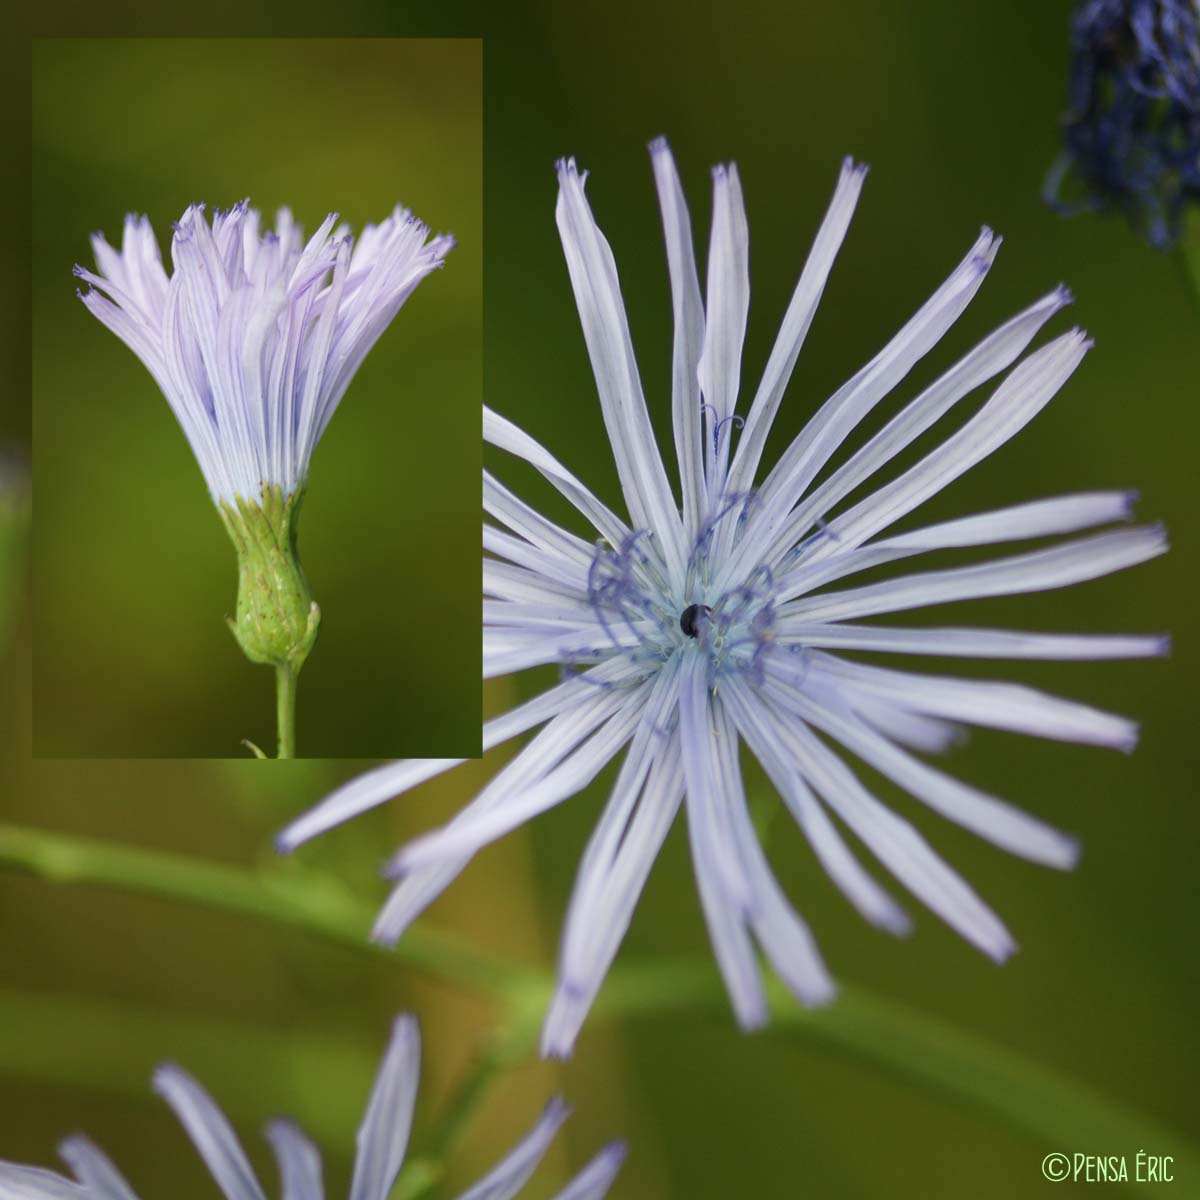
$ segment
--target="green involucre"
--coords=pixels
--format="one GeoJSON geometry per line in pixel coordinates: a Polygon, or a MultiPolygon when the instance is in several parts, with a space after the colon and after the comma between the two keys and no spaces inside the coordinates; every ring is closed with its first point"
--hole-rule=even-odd
{"type": "Polygon", "coordinates": [[[304,493],[302,488],[285,498],[280,487],[263,484],[261,499],[252,502],[238,495],[232,505],[222,500],[218,508],[238,555],[239,577],[236,618],[226,618],[245,655],[253,662],[287,668],[297,674],[316,641],[321,611],[313,598],[298,557],[296,541],[299,510],[304,493]]]}

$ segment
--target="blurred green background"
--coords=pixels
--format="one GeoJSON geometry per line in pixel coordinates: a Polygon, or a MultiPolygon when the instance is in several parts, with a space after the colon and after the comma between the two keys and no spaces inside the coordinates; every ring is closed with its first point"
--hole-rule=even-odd
{"type": "MultiPolygon", "coordinates": [[[[785,818],[771,824],[769,854],[840,979],[1067,1077],[1167,1130],[1117,1144],[1100,1130],[1074,1144],[1048,1144],[909,1077],[791,1028],[741,1037],[727,1013],[589,1022],[570,1065],[527,1067],[498,1080],[461,1143],[444,1196],[456,1195],[521,1132],[550,1090],[561,1086],[577,1108],[533,1197],[546,1197],[610,1135],[626,1135],[633,1152],[613,1199],[982,1198],[1055,1194],[1039,1168],[1046,1153],[1180,1154],[1198,1138],[1195,927],[1195,687],[1197,320],[1175,264],[1140,245],[1118,220],[1058,220],[1038,200],[1064,98],[1067,5],[1031,0],[783,7],[760,0],[737,8],[705,3],[510,6],[489,25],[399,4],[386,22],[371,5],[352,10],[379,32],[486,32],[486,371],[488,396],[614,504],[620,500],[553,220],[555,157],[572,152],[592,173],[588,193],[615,252],[656,428],[667,433],[671,322],[665,260],[645,142],[665,132],[679,160],[699,244],[707,241],[709,165],[736,158],[749,207],[753,295],[743,380],[756,382],[844,153],[873,165],[862,202],[795,374],[773,445],[778,450],[820,401],[873,354],[951,269],[986,220],[1007,237],[994,271],[970,311],[879,415],[886,416],[1004,318],[1063,280],[1078,299],[1046,336],[1082,322],[1098,346],[1056,401],[1028,430],[919,513],[920,522],[1078,488],[1139,486],[1141,515],[1169,523],[1173,553],[1136,571],[1059,593],[965,605],[917,619],[1046,629],[1174,631],[1170,660],[1127,664],[930,664],[931,669],[1019,678],[1141,719],[1144,741],[1132,757],[983,732],[947,760],[950,771],[1082,836],[1085,855],[1077,872],[1061,876],[1012,859],[937,819],[864,772],[881,797],[914,822],[1010,924],[1022,951],[999,970],[910,902],[917,930],[906,942],[872,931],[847,909],[785,818]]],[[[169,1057],[191,1065],[227,1105],[261,1165],[261,1120],[288,1111],[320,1133],[337,1196],[348,1175],[354,1129],[390,1014],[407,1005],[419,1012],[427,1039],[418,1144],[495,1016],[489,1005],[409,970],[270,925],[167,902],[1,874],[0,1156],[50,1163],[59,1136],[85,1128],[123,1162],[143,1196],[212,1197],[214,1189],[146,1082],[153,1063],[169,1057]]],[[[265,849],[280,824],[365,764],[102,764],[27,762],[29,628],[4,674],[13,752],[0,760],[4,819],[288,873],[265,849]]],[[[473,942],[545,967],[551,964],[571,880],[612,772],[588,793],[482,854],[428,918],[473,942]]],[[[373,908],[385,893],[372,872],[390,846],[454,813],[492,769],[486,763],[454,773],[302,851],[303,868],[334,874],[373,908]]],[[[670,836],[618,964],[648,963],[666,952],[708,955],[682,825],[670,836]]],[[[305,530],[306,563],[320,564],[311,536],[323,504],[336,505],[332,442],[318,456],[305,530]]],[[[529,499],[564,513],[528,473],[492,454],[486,459],[529,499]]],[[[496,712],[553,678],[549,674],[487,688],[484,707],[496,712]]],[[[457,262],[419,294],[392,334],[407,337],[411,318],[462,273],[457,262]]],[[[119,369],[124,349],[80,316],[74,332],[119,369]]],[[[306,671],[300,720],[310,736],[317,664],[335,657],[323,640],[306,671]]],[[[362,407],[361,375],[330,435],[362,407]]],[[[1164,1195],[1200,1195],[1200,1180],[1177,1176],[1164,1195]]],[[[170,416],[143,381],[146,420],[170,416]]],[[[208,521],[198,478],[187,501],[208,521]]],[[[182,607],[197,622],[221,609],[182,607]]],[[[187,449],[168,428],[181,471],[187,449]]]]}
{"type": "Polygon", "coordinates": [[[463,754],[478,749],[477,528],[478,406],[481,393],[481,46],[476,40],[39,40],[34,46],[33,143],[33,422],[39,500],[35,524],[35,754],[51,756],[239,756],[244,736],[268,748],[274,744],[274,677],[243,658],[222,619],[235,608],[236,558],[175,417],[144,366],[76,300],[72,263],[92,264],[88,232],[101,229],[118,246],[125,211],[149,213],[169,268],[170,225],[192,201],[225,208],[248,195],[268,227],[285,204],[309,233],[333,210],[357,232],[402,202],[428,224],[460,238],[445,267],[422,283],[363,364],[314,456],[300,528],[300,554],[323,616],[320,637],[299,681],[298,744],[301,755],[463,754]]]}

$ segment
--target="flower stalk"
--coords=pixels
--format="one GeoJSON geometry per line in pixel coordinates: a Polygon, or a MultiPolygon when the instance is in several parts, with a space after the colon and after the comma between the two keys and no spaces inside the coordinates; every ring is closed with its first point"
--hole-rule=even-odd
{"type": "MultiPolygon", "coordinates": [[[[27,871],[50,882],[113,887],[278,922],[372,955],[384,955],[453,985],[494,998],[500,1013],[497,1030],[449,1102],[425,1150],[413,1158],[398,1191],[404,1198],[423,1196],[440,1176],[446,1152],[461,1134],[484,1089],[512,1067],[536,1058],[539,1018],[555,984],[549,973],[482,952],[419,922],[392,951],[364,939],[371,909],[326,875],[297,869],[255,871],[0,823],[0,866],[27,871]]],[[[983,1116],[1042,1145],[1098,1144],[1135,1147],[1150,1142],[1175,1148],[1176,1167],[1183,1172],[1200,1172],[1200,1149],[1181,1134],[1003,1046],[907,1008],[854,984],[843,984],[838,1004],[817,1009],[798,1009],[774,980],[767,989],[774,1020],[783,1028],[983,1116]]],[[[665,957],[613,968],[595,1010],[600,1019],[675,1017],[684,1013],[711,1013],[726,1004],[719,979],[708,962],[665,957]]],[[[12,1000],[0,991],[0,1070],[12,1059],[4,1050],[19,1037],[26,1072],[36,1069],[36,1050],[22,1033],[23,1022],[9,1020],[12,1000]]],[[[89,1070],[88,1083],[123,1080],[120,1070],[89,1070]]],[[[57,1036],[45,1060],[52,1067],[63,1059],[57,1036]]],[[[104,1042],[124,1055],[121,1038],[104,1042]]],[[[141,1095],[141,1082],[132,1080],[129,1095],[141,1095]]]]}
{"type": "Polygon", "coordinates": [[[218,509],[237,552],[239,576],[236,617],[226,619],[235,638],[250,662],[275,666],[277,681],[278,758],[295,758],[295,711],[297,678],[319,632],[320,614],[299,561],[297,546],[297,526],[303,488],[285,497],[280,486],[263,485],[259,501],[249,501],[238,495],[232,504],[222,501],[218,509]]]}

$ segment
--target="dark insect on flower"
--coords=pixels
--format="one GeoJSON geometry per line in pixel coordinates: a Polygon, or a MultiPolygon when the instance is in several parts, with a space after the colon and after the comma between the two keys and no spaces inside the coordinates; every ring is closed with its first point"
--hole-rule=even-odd
{"type": "Polygon", "coordinates": [[[703,619],[711,617],[712,613],[711,607],[699,604],[692,604],[684,610],[680,617],[680,626],[683,633],[687,636],[693,638],[698,638],[703,619]]]}
{"type": "Polygon", "coordinates": [[[1043,192],[1047,203],[1066,216],[1086,211],[1123,210],[1137,230],[1154,246],[1167,250],[1177,241],[1188,202],[1200,201],[1200,0],[1086,0],[1077,7],[1072,23],[1068,110],[1063,121],[1064,150],[1047,174],[1043,192]]]}

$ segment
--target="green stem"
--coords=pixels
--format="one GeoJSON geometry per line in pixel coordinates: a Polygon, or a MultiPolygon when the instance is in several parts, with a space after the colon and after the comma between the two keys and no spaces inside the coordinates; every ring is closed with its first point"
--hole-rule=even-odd
{"type": "MultiPolygon", "coordinates": [[[[384,951],[366,938],[371,909],[335,882],[286,862],[270,871],[254,871],[0,824],[0,864],[24,869],[53,882],[110,886],[269,919],[370,953],[386,953],[411,967],[498,1000],[505,1015],[494,1043],[486,1045],[449,1104],[426,1152],[413,1159],[403,1195],[408,1200],[424,1196],[441,1176],[440,1162],[471,1117],[487,1087],[501,1069],[536,1057],[539,1024],[555,985],[551,974],[486,954],[421,923],[411,927],[394,951],[384,951]]],[[[1129,1157],[1142,1148],[1174,1154],[1177,1178],[1200,1178],[1200,1151],[1179,1133],[1101,1096],[1087,1086],[987,1040],[847,984],[833,1005],[805,1010],[775,981],[769,991],[776,1029],[804,1032],[820,1043],[893,1074],[940,1097],[998,1120],[1050,1151],[1098,1146],[1129,1157]]],[[[711,962],[658,960],[614,967],[593,1012],[592,1020],[716,1011],[725,1014],[729,1004],[711,962]]]]}
{"type": "Polygon", "coordinates": [[[298,672],[289,663],[276,666],[277,700],[278,759],[290,759],[295,757],[295,715],[298,672]]]}
{"type": "Polygon", "coordinates": [[[179,1008],[143,1007],[96,997],[65,996],[49,992],[32,993],[0,988],[0,1068],[7,1077],[90,1092],[148,1108],[155,1104],[149,1087],[153,1068],[168,1056],[199,1076],[231,1118],[248,1128],[259,1127],[265,1114],[284,1111],[318,1141],[344,1153],[379,1064],[375,1037],[352,1037],[193,1014],[179,1008]]]}
{"type": "Polygon", "coordinates": [[[529,972],[523,967],[477,950],[466,942],[422,924],[413,926],[394,951],[368,939],[374,910],[329,876],[308,871],[292,861],[282,861],[275,870],[252,870],[90,839],[79,838],[0,823],[0,865],[21,869],[55,883],[99,885],[207,906],[296,928],[335,943],[384,956],[502,1001],[526,984],[529,972]]]}
{"type": "MultiPolygon", "coordinates": [[[[852,984],[842,983],[835,1002],[812,1010],[801,1007],[779,982],[771,977],[768,989],[774,1029],[803,1030],[816,1040],[943,1099],[948,1098],[1027,1136],[1048,1151],[1102,1144],[1132,1160],[1139,1149],[1161,1146],[1171,1153],[1187,1177],[1200,1177],[1200,1149],[1177,1131],[1101,1095],[1082,1083],[975,1034],[914,1011],[852,984]]],[[[719,978],[709,964],[670,960],[615,969],[593,1012],[593,1018],[636,1015],[640,1018],[728,1006],[719,978]]]]}

